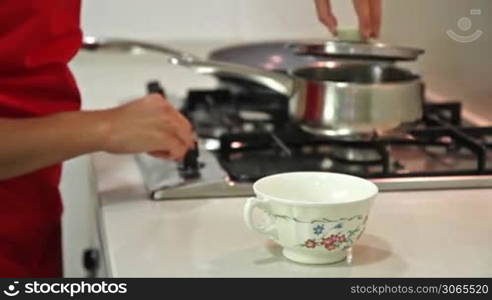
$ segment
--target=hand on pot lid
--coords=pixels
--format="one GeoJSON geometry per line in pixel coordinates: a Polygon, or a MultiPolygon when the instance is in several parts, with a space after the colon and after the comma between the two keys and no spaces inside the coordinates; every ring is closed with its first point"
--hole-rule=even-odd
{"type": "MultiPolygon", "coordinates": [[[[329,40],[327,41],[313,41],[294,43],[290,45],[294,52],[300,55],[307,55],[329,57],[342,57],[356,59],[371,59],[375,60],[404,61],[415,60],[426,51],[421,49],[389,45],[377,42],[369,42],[338,40],[329,40]]],[[[353,38],[355,34],[348,32],[348,38],[353,38]]]]}

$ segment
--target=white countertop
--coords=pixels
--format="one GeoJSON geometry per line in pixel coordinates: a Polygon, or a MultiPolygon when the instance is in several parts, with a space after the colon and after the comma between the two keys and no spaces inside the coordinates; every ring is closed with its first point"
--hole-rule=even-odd
{"type": "Polygon", "coordinates": [[[379,196],[373,208],[366,232],[353,249],[352,261],[322,266],[310,266],[293,263],[282,257],[279,247],[268,241],[262,236],[248,230],[242,220],[242,207],[245,200],[239,198],[153,202],[149,200],[135,163],[131,156],[116,156],[105,154],[99,154],[94,157],[99,183],[99,195],[101,202],[101,223],[110,275],[117,277],[444,277],[492,277],[492,190],[472,190],[425,192],[384,193],[379,196]]]}
{"type": "MultiPolygon", "coordinates": [[[[92,156],[97,177],[97,191],[100,202],[99,222],[109,275],[116,277],[420,277],[488,277],[492,275],[492,190],[467,190],[420,192],[384,193],[379,196],[372,211],[366,232],[352,250],[352,261],[323,266],[310,266],[293,263],[282,257],[279,247],[247,229],[242,220],[243,199],[238,198],[152,202],[144,188],[142,179],[132,156],[118,156],[99,153],[92,156]]],[[[148,55],[131,59],[122,55],[81,54],[73,64],[84,98],[84,107],[92,109],[113,106],[120,100],[143,94],[146,81],[155,78],[164,81],[169,93],[179,99],[189,87],[214,87],[214,81],[159,62],[159,57],[148,55]]],[[[200,54],[212,45],[194,46],[192,52],[200,54]]]]}

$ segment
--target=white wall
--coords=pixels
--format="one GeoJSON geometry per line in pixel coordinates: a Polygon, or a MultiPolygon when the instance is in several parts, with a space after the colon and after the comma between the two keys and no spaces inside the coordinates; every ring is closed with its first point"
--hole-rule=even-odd
{"type": "MultiPolygon", "coordinates": [[[[137,1],[127,0],[85,0],[84,5],[84,27],[87,33],[95,35],[145,38],[171,40],[190,40],[205,39],[209,40],[232,39],[269,39],[316,37],[327,37],[327,32],[317,21],[314,6],[314,1],[310,0],[141,0],[137,1]]],[[[351,1],[342,0],[334,3],[342,24],[355,24],[355,16],[352,10],[347,8],[351,5],[351,1]]]]}

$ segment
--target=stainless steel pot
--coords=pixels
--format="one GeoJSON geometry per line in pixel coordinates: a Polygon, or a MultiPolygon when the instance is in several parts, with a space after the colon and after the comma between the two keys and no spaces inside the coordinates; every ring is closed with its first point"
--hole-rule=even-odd
{"type": "Polygon", "coordinates": [[[300,122],[302,128],[310,133],[333,136],[355,136],[381,134],[396,130],[421,119],[423,107],[423,85],[419,76],[393,66],[352,62],[319,62],[293,71],[290,75],[224,62],[203,60],[193,55],[158,45],[126,40],[100,40],[93,38],[84,38],[84,48],[93,50],[104,49],[130,50],[140,48],[159,52],[168,56],[171,63],[189,68],[200,74],[213,75],[220,78],[246,80],[269,88],[290,98],[290,115],[296,121],[300,122]]]}
{"type": "Polygon", "coordinates": [[[302,128],[311,133],[334,136],[372,135],[374,134],[383,135],[410,125],[421,119],[423,112],[423,86],[419,76],[405,70],[390,66],[362,64],[346,64],[339,66],[335,62],[318,63],[317,66],[298,69],[292,73],[296,79],[296,92],[291,101],[291,113],[294,118],[302,123],[302,128]]]}

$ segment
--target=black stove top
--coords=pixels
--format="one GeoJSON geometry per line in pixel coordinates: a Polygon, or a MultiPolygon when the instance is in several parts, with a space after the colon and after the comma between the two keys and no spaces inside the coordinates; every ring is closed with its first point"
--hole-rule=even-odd
{"type": "Polygon", "coordinates": [[[368,178],[381,178],[451,176],[492,174],[492,127],[466,127],[461,117],[461,102],[453,102],[442,104],[426,104],[424,120],[418,126],[398,137],[381,137],[362,141],[316,136],[304,132],[296,124],[289,121],[288,108],[288,99],[274,92],[259,89],[241,90],[220,89],[216,90],[191,90],[181,111],[192,121],[199,138],[213,142],[212,148],[220,163],[232,180],[242,182],[251,182],[268,175],[284,172],[299,171],[324,171],[345,173],[368,178]]]}

